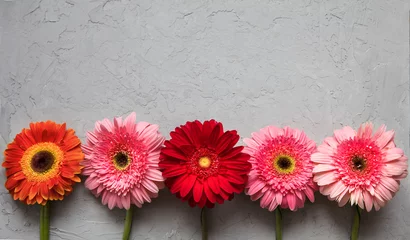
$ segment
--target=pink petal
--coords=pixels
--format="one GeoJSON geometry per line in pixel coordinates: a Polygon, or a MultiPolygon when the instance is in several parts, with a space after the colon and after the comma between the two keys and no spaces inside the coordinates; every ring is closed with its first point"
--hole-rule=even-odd
{"type": "Polygon", "coordinates": [[[392,192],[394,193],[398,191],[399,189],[399,183],[395,180],[391,178],[387,177],[383,177],[381,180],[381,184],[386,188],[392,192]]]}
{"type": "Polygon", "coordinates": [[[311,188],[307,187],[304,191],[304,192],[310,201],[311,202],[313,203],[315,199],[314,194],[314,192],[311,188]]]}
{"type": "Polygon", "coordinates": [[[372,197],[369,193],[370,192],[364,191],[363,194],[365,206],[367,211],[370,212],[372,208],[373,204],[372,197]]]}
{"type": "Polygon", "coordinates": [[[345,194],[340,200],[338,204],[338,206],[343,207],[341,206],[347,205],[345,204],[349,201],[350,197],[350,193],[349,195],[347,192],[345,194]]]}
{"type": "Polygon", "coordinates": [[[276,194],[276,202],[279,204],[281,204],[283,199],[283,197],[282,193],[278,192],[276,194]]]}
{"type": "Polygon", "coordinates": [[[133,132],[135,131],[136,123],[135,125],[136,118],[136,114],[137,113],[133,112],[128,116],[126,117],[123,124],[126,128],[128,132],[133,132]]]}
{"type": "Polygon", "coordinates": [[[336,182],[336,183],[333,187],[332,191],[330,195],[331,198],[334,198],[338,196],[345,190],[346,190],[347,187],[340,181],[338,182],[336,182]]]}
{"type": "Polygon", "coordinates": [[[332,157],[328,155],[320,152],[316,152],[311,155],[311,158],[312,162],[326,164],[331,164],[335,161],[331,158],[332,157]]]}
{"type": "Polygon", "coordinates": [[[145,179],[142,181],[142,185],[148,190],[152,192],[158,192],[159,190],[156,184],[153,182],[147,179],[145,179]]]}
{"type": "Polygon", "coordinates": [[[86,179],[85,183],[85,187],[91,190],[93,190],[99,187],[100,184],[99,183],[97,179],[89,177],[89,178],[86,179]]]}
{"type": "Polygon", "coordinates": [[[124,208],[128,210],[130,207],[130,195],[129,193],[125,195],[126,196],[121,197],[122,204],[124,208]]]}
{"type": "Polygon", "coordinates": [[[373,130],[373,126],[372,123],[368,122],[366,123],[361,125],[358,131],[357,135],[361,138],[370,139],[372,135],[373,130]]]}
{"type": "Polygon", "coordinates": [[[388,132],[384,132],[376,141],[376,143],[380,148],[384,148],[389,142],[393,140],[394,136],[394,131],[386,131],[388,132]]]}
{"type": "Polygon", "coordinates": [[[260,147],[259,146],[254,140],[249,138],[246,138],[242,140],[244,141],[244,142],[247,146],[248,147],[254,150],[256,150],[260,147]]]}
{"type": "Polygon", "coordinates": [[[248,193],[250,195],[252,195],[256,193],[262,189],[265,185],[265,182],[259,180],[257,181],[249,188],[248,193]]]}
{"type": "Polygon", "coordinates": [[[147,179],[154,181],[158,181],[159,182],[164,180],[163,176],[162,178],[162,173],[158,170],[152,169],[148,168],[150,169],[147,169],[146,174],[147,179]]]}
{"type": "Polygon", "coordinates": [[[336,149],[338,147],[338,143],[334,137],[326,137],[324,141],[324,143],[328,144],[331,148],[336,149]]]}
{"type": "Polygon", "coordinates": [[[404,154],[403,150],[399,148],[393,148],[389,149],[385,152],[386,156],[384,160],[386,162],[390,161],[395,160],[403,156],[404,154]]]}
{"type": "Polygon", "coordinates": [[[296,196],[292,194],[289,194],[286,196],[287,200],[290,210],[294,211],[296,208],[296,196]]]}
{"type": "Polygon", "coordinates": [[[268,126],[268,130],[271,137],[272,138],[277,138],[275,137],[280,136],[284,134],[283,131],[283,129],[278,128],[275,126],[268,126]]]}
{"type": "Polygon", "coordinates": [[[146,127],[150,125],[148,122],[138,122],[136,125],[136,131],[139,133],[141,133],[146,127]]]}
{"type": "Polygon", "coordinates": [[[252,137],[256,143],[263,144],[266,140],[266,136],[262,133],[264,132],[255,132],[251,133],[251,135],[252,137]]]}
{"type": "Polygon", "coordinates": [[[340,143],[346,140],[353,138],[356,134],[354,130],[351,127],[347,126],[346,127],[334,131],[334,135],[337,141],[340,143]]]}
{"type": "Polygon", "coordinates": [[[382,124],[384,125],[381,125],[372,138],[373,141],[377,140],[386,130],[386,125],[382,124]]]}
{"type": "Polygon", "coordinates": [[[320,165],[316,165],[313,170],[313,173],[317,173],[329,171],[336,169],[336,167],[332,165],[324,164],[318,164],[320,165]]]}
{"type": "Polygon", "coordinates": [[[273,197],[274,195],[271,190],[266,192],[265,193],[261,199],[260,206],[263,208],[265,208],[269,206],[272,201],[274,201],[273,197]]]}

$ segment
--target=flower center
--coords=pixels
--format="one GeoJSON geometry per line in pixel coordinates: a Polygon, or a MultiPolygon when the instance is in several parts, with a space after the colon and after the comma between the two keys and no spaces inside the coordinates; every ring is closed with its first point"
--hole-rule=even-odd
{"type": "Polygon", "coordinates": [[[366,167],[366,159],[362,158],[364,157],[357,156],[353,156],[352,161],[352,169],[358,171],[363,171],[366,167]]]}
{"type": "Polygon", "coordinates": [[[199,162],[200,167],[205,168],[209,168],[211,164],[211,159],[210,161],[209,157],[205,156],[203,157],[201,157],[198,162],[199,162]]]}
{"type": "Polygon", "coordinates": [[[205,179],[218,173],[219,171],[219,165],[220,165],[218,156],[214,151],[207,148],[200,148],[195,151],[190,158],[190,162],[188,171],[192,173],[197,175],[198,178],[205,179]]]}
{"type": "Polygon", "coordinates": [[[130,164],[130,159],[127,153],[123,152],[120,152],[116,153],[113,159],[113,161],[115,168],[119,170],[123,170],[127,168],[130,164]]]}
{"type": "Polygon", "coordinates": [[[48,151],[43,150],[36,153],[32,156],[30,167],[31,165],[32,170],[38,173],[42,173],[46,172],[52,168],[53,164],[55,159],[52,153],[48,151]]]}
{"type": "Polygon", "coordinates": [[[279,173],[284,174],[288,174],[293,172],[295,168],[295,161],[292,157],[284,155],[280,155],[275,158],[273,163],[274,167],[279,173]]]}

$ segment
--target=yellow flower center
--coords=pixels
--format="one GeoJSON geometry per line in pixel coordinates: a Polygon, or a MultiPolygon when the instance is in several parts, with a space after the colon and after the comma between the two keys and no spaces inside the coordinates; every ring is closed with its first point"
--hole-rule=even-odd
{"type": "Polygon", "coordinates": [[[114,166],[117,170],[124,170],[130,165],[131,161],[131,160],[127,153],[123,152],[117,152],[113,158],[113,162],[114,166]]]}
{"type": "Polygon", "coordinates": [[[273,164],[274,168],[276,169],[278,173],[284,174],[288,174],[293,173],[293,172],[295,169],[295,159],[292,158],[292,157],[285,155],[279,155],[274,159],[273,164]]]}
{"type": "Polygon", "coordinates": [[[200,167],[205,168],[209,168],[211,164],[211,159],[210,161],[209,157],[203,156],[205,157],[201,157],[198,162],[200,167]]]}
{"type": "Polygon", "coordinates": [[[27,178],[28,181],[32,181],[39,182],[46,181],[56,176],[59,172],[60,165],[64,158],[64,153],[59,146],[54,143],[48,142],[43,142],[30,146],[24,153],[20,163],[21,165],[22,171],[27,178]]]}

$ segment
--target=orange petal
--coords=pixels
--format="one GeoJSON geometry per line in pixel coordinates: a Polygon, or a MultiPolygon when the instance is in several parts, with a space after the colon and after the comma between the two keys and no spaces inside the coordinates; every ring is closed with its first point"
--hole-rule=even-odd
{"type": "Polygon", "coordinates": [[[81,180],[78,176],[75,176],[71,178],[71,180],[78,183],[82,181],[81,180]]]}
{"type": "Polygon", "coordinates": [[[16,188],[20,181],[15,179],[16,178],[8,178],[5,184],[6,189],[10,190],[16,188]]]}
{"type": "Polygon", "coordinates": [[[34,184],[34,186],[33,184],[29,192],[29,200],[31,200],[37,195],[39,188],[38,184],[34,184]]]}
{"type": "Polygon", "coordinates": [[[48,200],[49,196],[49,190],[46,184],[41,184],[40,187],[40,192],[43,199],[48,200]]]}
{"type": "Polygon", "coordinates": [[[36,202],[39,204],[43,204],[41,203],[45,202],[41,195],[42,194],[38,194],[37,196],[36,194],[36,202]]]}
{"type": "Polygon", "coordinates": [[[60,184],[56,184],[58,185],[55,185],[53,189],[58,193],[61,195],[64,195],[64,189],[60,184]]]}

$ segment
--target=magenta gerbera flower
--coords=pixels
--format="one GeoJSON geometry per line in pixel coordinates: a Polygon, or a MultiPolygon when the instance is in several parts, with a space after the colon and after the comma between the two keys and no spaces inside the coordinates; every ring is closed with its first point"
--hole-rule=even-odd
{"type": "Polygon", "coordinates": [[[313,164],[310,159],[311,155],[315,150],[316,146],[314,142],[308,138],[304,132],[299,130],[288,127],[281,129],[274,126],[267,126],[258,132],[254,132],[251,139],[244,139],[246,146],[244,152],[249,154],[251,157],[250,161],[252,166],[245,192],[250,195],[253,201],[260,199],[260,204],[262,208],[266,208],[270,211],[274,210],[279,206],[282,208],[288,208],[293,211],[303,207],[306,197],[312,202],[314,201],[314,193],[316,186],[312,179],[313,164]]]}
{"type": "Polygon", "coordinates": [[[115,207],[129,209],[132,203],[140,208],[144,202],[151,202],[151,198],[157,197],[159,189],[164,186],[163,182],[164,180],[158,166],[160,151],[164,141],[164,137],[158,132],[158,126],[143,122],[135,123],[136,119],[136,113],[131,113],[123,122],[121,118],[114,118],[113,123],[107,119],[96,122],[94,131],[87,133],[87,144],[82,146],[85,156],[83,174],[89,177],[85,180],[85,185],[97,197],[102,196],[102,203],[111,209],[115,207]]]}
{"type": "Polygon", "coordinates": [[[399,189],[400,180],[407,176],[407,158],[404,154],[402,149],[396,147],[394,140],[394,131],[386,131],[385,125],[381,126],[373,136],[373,125],[370,123],[362,124],[357,133],[349,126],[334,131],[334,136],[326,138],[323,143],[318,147],[318,151],[312,155],[312,160],[315,164],[314,173],[314,180],[320,187],[320,192],[331,200],[337,201],[340,206],[344,206],[349,200],[352,206],[356,204],[361,208],[370,211],[373,207],[378,210],[385,205],[387,201],[391,200],[394,195],[399,189]]]}

